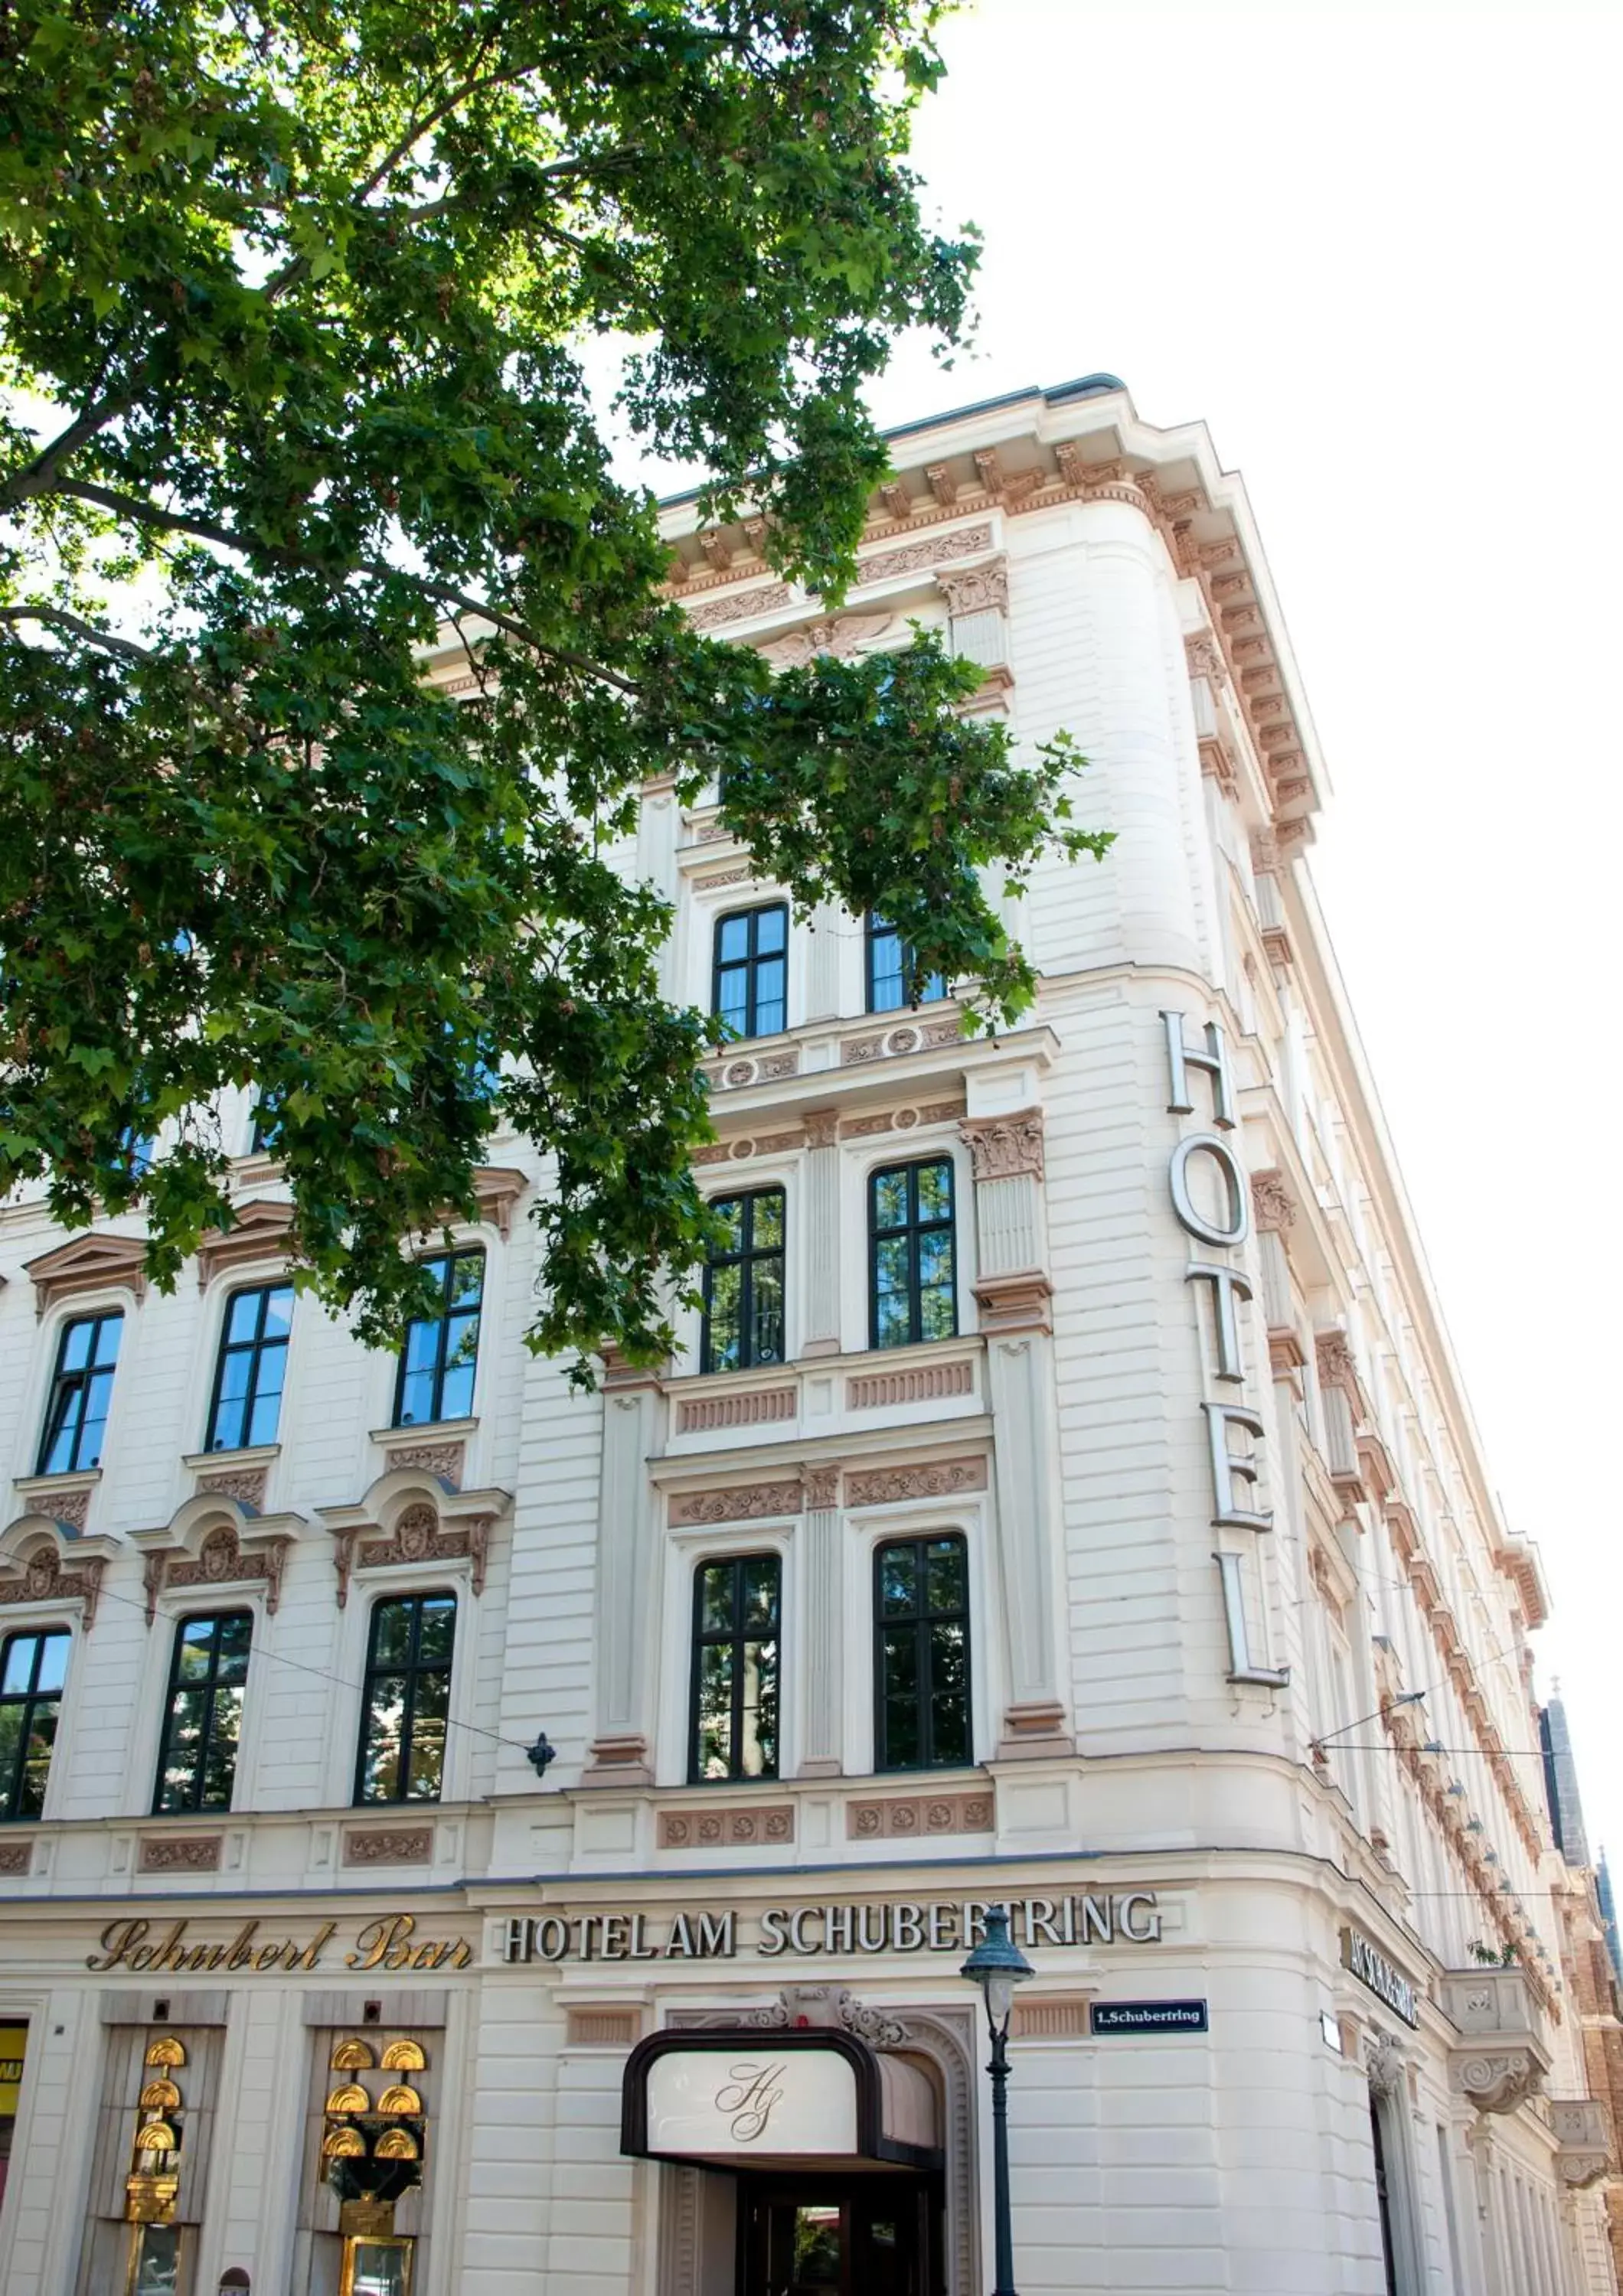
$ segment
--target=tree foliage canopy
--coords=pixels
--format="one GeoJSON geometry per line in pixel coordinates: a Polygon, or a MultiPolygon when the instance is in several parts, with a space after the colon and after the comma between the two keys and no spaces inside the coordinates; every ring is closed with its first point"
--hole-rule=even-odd
{"type": "Polygon", "coordinates": [[[896,921],[924,972],[970,978],[986,1020],[1013,1017],[1033,985],[976,881],[993,865],[1019,879],[1044,851],[1103,849],[1064,818],[1065,744],[1018,764],[1001,729],[956,710],[974,677],[927,641],[901,654],[770,674],[756,654],[700,636],[662,593],[667,562],[649,498],[616,482],[582,377],[580,347],[599,333],[632,340],[623,401],[644,442],[713,472],[706,511],[762,516],[775,564],[837,599],[886,455],[861,398],[902,327],[960,336],[975,245],[927,230],[905,158],[912,107],[939,76],[930,0],[7,0],[0,34],[0,1190],[44,1177],[62,1221],[140,1208],[160,1282],[232,1210],[215,1106],[225,1086],[257,1085],[273,1109],[307,1278],[382,1341],[416,1294],[407,1242],[469,1211],[500,1067],[505,1115],[553,1159],[533,1343],[652,1357],[668,1346],[666,1275],[691,1269],[705,1228],[688,1159],[708,1128],[701,1068],[713,1024],[659,994],[664,904],[607,865],[648,775],[672,773],[688,796],[720,776],[729,824],[800,906],[831,898],[896,921]],[[460,701],[424,685],[421,660],[448,620],[465,634],[481,682],[460,701]]]}

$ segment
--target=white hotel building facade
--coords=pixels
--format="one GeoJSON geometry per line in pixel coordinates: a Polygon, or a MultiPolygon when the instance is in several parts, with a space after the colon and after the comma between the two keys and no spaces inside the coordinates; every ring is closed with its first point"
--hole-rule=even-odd
{"type": "Polygon", "coordinates": [[[1104,865],[1045,867],[1008,917],[1042,972],[1035,1010],[1009,1035],[966,1040],[950,997],[905,1008],[884,929],[836,913],[793,919],[705,808],[650,784],[625,861],[676,903],[666,988],[734,1015],[702,1172],[737,1240],[666,1376],[613,1369],[591,1397],[526,1353],[534,1163],[502,1134],[446,1275],[447,1313],[397,1363],[286,1290],[278,1169],[238,1105],[240,1219],[163,1298],[144,1284],[133,1220],[66,1237],[31,1201],[0,1208],[0,2284],[9,2296],[230,2290],[318,2296],[973,2296],[992,2282],[985,2030],[958,1964],[992,1903],[1034,1966],[1010,2033],[1015,2279],[1022,2296],[1109,2291],[1389,2296],[1613,2296],[1604,2192],[1617,2159],[1562,1974],[1528,1638],[1546,1610],[1536,1554],[1501,1518],[1317,909],[1306,857],[1323,784],[1314,734],[1246,498],[1199,428],[1152,430],[1108,377],[971,409],[896,433],[853,593],[836,613],[770,575],[745,529],[704,533],[680,502],[665,517],[694,619],[779,660],[905,644],[910,619],[944,627],[1026,745],[1067,727],[1090,758],[1077,814],[1117,838],[1104,865]]]}

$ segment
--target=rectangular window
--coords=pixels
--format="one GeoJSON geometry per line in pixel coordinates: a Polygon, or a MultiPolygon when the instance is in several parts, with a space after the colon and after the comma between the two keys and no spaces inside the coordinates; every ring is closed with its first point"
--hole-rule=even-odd
{"type": "Polygon", "coordinates": [[[734,1037],[747,1037],[780,1032],[787,1025],[787,908],[781,902],[733,913],[718,919],[715,929],[712,1010],[728,1022],[734,1037]]]}
{"type": "Polygon", "coordinates": [[[273,1152],[278,1144],[281,1128],[281,1117],[275,1096],[261,1094],[254,1106],[250,1152],[255,1154],[273,1152]]]}
{"type": "Polygon", "coordinates": [[[9,1636],[0,1652],[0,1820],[29,1819],[41,1816],[67,1668],[70,1635],[66,1628],[52,1628],[9,1636]]]}
{"type": "Polygon", "coordinates": [[[374,1610],[370,1626],[355,1798],[357,1804],[439,1800],[442,1789],[457,1606],[453,1594],[437,1592],[380,1602],[374,1610]]]}
{"type": "Polygon", "coordinates": [[[970,1764],[968,1550],[962,1536],[945,1535],[886,1544],[876,1552],[876,1767],[883,1771],[970,1764]]]}
{"type": "Polygon", "coordinates": [[[441,1302],[438,1314],[409,1322],[400,1363],[394,1417],[397,1426],[469,1416],[473,1406],[482,1293],[484,1252],[475,1249],[437,1255],[421,1262],[437,1286],[441,1302]]]}
{"type": "Polygon", "coordinates": [[[879,1170],[870,1179],[870,1345],[878,1349],[953,1336],[956,1330],[956,1291],[952,1164],[947,1158],[879,1170]]]}
{"type": "Polygon", "coordinates": [[[704,1319],[701,1365],[703,1372],[725,1372],[780,1363],[784,1360],[785,1194],[781,1188],[772,1188],[712,1201],[710,1210],[728,1224],[727,1242],[711,1249],[704,1274],[704,1319]]]}
{"type": "Polygon", "coordinates": [[[177,1626],[153,1804],[154,1814],[230,1808],[252,1632],[252,1613],[244,1611],[184,1620],[177,1626]]]}
{"type": "Polygon", "coordinates": [[[776,1555],[756,1554],[701,1564],[696,1573],[694,1628],[693,1726],[689,1781],[697,1783],[777,1777],[779,1759],[779,1562],[776,1555]]]}
{"type": "Polygon", "coordinates": [[[274,1283],[236,1292],[227,1304],[205,1448],[213,1451],[273,1443],[276,1437],[292,1312],[293,1287],[288,1283],[274,1283]]]}
{"type": "Polygon", "coordinates": [[[122,1312],[115,1310],[69,1322],[62,1333],[37,1471],[42,1474],[66,1472],[99,1466],[123,1319],[122,1312]]]}
{"type": "Polygon", "coordinates": [[[908,994],[907,977],[912,953],[895,928],[870,912],[866,930],[867,1008],[871,1013],[894,1011],[913,1004],[943,999],[948,992],[944,977],[937,972],[927,975],[916,997],[908,994]]]}

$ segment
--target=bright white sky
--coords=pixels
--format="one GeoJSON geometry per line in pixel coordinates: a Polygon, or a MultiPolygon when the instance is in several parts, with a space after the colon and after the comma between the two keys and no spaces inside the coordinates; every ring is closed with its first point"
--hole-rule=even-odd
{"type": "Polygon", "coordinates": [[[1206,419],[1224,463],[1245,475],[1336,791],[1311,860],[1508,1519],[1540,1544],[1555,1608],[1539,1643],[1544,1688],[1558,1675],[1576,1740],[1590,1833],[1623,1865],[1623,1582],[1611,1439],[1623,1418],[1617,1235],[1596,1197],[1613,1179],[1623,1032],[1602,990],[1616,961],[1623,898],[1618,695],[1623,460],[1612,434],[1619,394],[1618,86],[1623,82],[1623,9],[1302,0],[1272,7],[1149,0],[989,0],[944,32],[950,78],[922,117],[915,156],[947,223],[973,218],[985,234],[978,354],[943,377],[925,356],[899,358],[877,399],[886,423],[1100,368],[1121,375],[1149,422],[1206,419]]]}

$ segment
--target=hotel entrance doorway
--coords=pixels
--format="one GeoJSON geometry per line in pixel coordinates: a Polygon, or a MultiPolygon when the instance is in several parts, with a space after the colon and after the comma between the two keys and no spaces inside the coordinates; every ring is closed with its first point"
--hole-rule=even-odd
{"type": "Polygon", "coordinates": [[[741,2182],[742,2296],[940,2296],[939,2177],[879,2172],[848,2177],[746,2178],[741,2182]]]}

